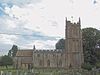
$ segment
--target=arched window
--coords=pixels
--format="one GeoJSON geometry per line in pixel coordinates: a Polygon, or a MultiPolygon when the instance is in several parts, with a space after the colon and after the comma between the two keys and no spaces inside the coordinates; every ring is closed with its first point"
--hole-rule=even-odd
{"type": "Polygon", "coordinates": [[[50,67],[50,60],[47,60],[47,66],[50,67]]]}
{"type": "Polygon", "coordinates": [[[61,58],[63,55],[63,53],[61,53],[61,58]]]}
{"type": "Polygon", "coordinates": [[[47,57],[48,57],[48,54],[44,55],[47,57]]]}
{"type": "Polygon", "coordinates": [[[39,66],[42,66],[42,60],[39,60],[39,66]]]}
{"type": "Polygon", "coordinates": [[[59,61],[59,65],[61,68],[62,64],[62,61],[60,59],[59,61]]]}
{"type": "Polygon", "coordinates": [[[37,54],[37,57],[40,57],[40,54],[37,54]]]}
{"type": "Polygon", "coordinates": [[[72,68],[72,65],[70,63],[69,68],[72,68]]]}
{"type": "Polygon", "coordinates": [[[55,57],[55,54],[52,54],[53,57],[55,57]]]}

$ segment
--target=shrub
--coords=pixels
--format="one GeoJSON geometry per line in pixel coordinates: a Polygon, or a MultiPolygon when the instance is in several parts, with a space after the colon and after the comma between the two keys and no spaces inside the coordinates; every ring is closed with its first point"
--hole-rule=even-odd
{"type": "Polygon", "coordinates": [[[92,70],[93,67],[94,66],[88,63],[84,63],[84,65],[83,63],[81,67],[84,69],[88,70],[92,70]]]}
{"type": "Polygon", "coordinates": [[[96,64],[96,68],[100,68],[100,62],[97,62],[96,64]]]}

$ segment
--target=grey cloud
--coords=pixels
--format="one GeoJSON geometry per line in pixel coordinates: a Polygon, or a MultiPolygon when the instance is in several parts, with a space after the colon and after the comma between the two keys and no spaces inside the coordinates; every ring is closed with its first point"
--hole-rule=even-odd
{"type": "Polygon", "coordinates": [[[51,20],[47,20],[52,24],[50,25],[56,27],[58,25],[57,21],[51,20]]]}
{"type": "Polygon", "coordinates": [[[40,0],[0,0],[0,3],[12,5],[23,6],[27,4],[31,4],[30,3],[34,4],[42,1],[40,0]]]}
{"type": "Polygon", "coordinates": [[[6,29],[7,30],[6,18],[4,17],[0,17],[0,33],[2,31],[3,33],[6,29]]]}
{"type": "Polygon", "coordinates": [[[6,44],[0,43],[0,56],[3,55],[7,54],[10,49],[11,49],[12,45],[8,44],[6,44]]]}
{"type": "MultiPolygon", "coordinates": [[[[10,35],[14,35],[18,38],[16,40],[12,39],[11,40],[15,42],[13,43],[19,46],[26,45],[32,42],[33,41],[39,40],[37,41],[41,40],[39,41],[43,40],[42,41],[52,40],[52,41],[56,40],[57,37],[55,37],[51,36],[53,37],[45,35],[43,33],[36,31],[25,28],[24,27],[25,23],[20,22],[18,23],[17,24],[15,29],[7,29],[8,23],[7,25],[5,17],[1,17],[3,18],[0,18],[0,22],[1,20],[0,25],[0,33],[4,33],[10,35]]],[[[13,46],[9,44],[4,44],[2,41],[0,44],[0,49],[4,52],[6,52],[13,46]]]]}

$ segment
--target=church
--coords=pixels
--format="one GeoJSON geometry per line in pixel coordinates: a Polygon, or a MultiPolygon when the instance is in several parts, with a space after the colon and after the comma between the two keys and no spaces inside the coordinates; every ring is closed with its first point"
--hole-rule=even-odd
{"type": "Polygon", "coordinates": [[[36,68],[54,68],[61,69],[76,68],[81,68],[81,66],[84,62],[83,52],[82,41],[81,23],[80,17],[79,20],[77,23],[71,23],[71,21],[68,21],[66,17],[65,24],[65,49],[63,50],[53,49],[55,50],[42,50],[44,49],[39,50],[35,48],[35,45],[33,49],[24,49],[18,50],[15,57],[14,58],[14,67],[17,68],[27,69],[36,68]]]}

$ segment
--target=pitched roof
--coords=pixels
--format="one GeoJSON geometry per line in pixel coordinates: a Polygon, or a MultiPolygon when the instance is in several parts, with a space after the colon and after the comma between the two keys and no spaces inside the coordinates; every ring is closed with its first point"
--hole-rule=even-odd
{"type": "Polygon", "coordinates": [[[28,63],[32,63],[32,59],[33,61],[32,57],[23,57],[21,63],[26,63],[27,64],[28,63]]]}
{"type": "Polygon", "coordinates": [[[25,57],[26,56],[32,56],[33,54],[33,50],[32,49],[30,50],[26,49],[28,50],[18,50],[16,54],[17,57],[20,56],[18,57],[23,56],[25,57]]]}

